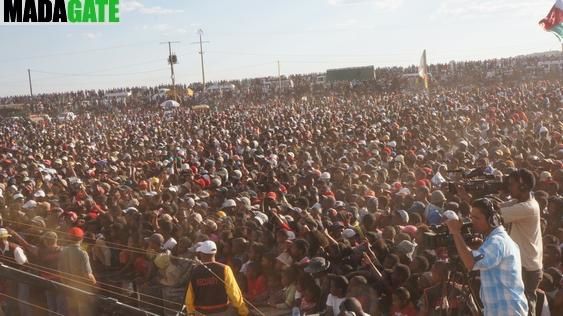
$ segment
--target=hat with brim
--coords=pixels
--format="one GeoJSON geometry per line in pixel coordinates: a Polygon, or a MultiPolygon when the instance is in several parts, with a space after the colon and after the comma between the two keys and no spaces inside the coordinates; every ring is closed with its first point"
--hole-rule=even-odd
{"type": "Polygon", "coordinates": [[[12,237],[11,233],[10,235],[8,231],[8,230],[4,228],[0,228],[0,238],[5,238],[12,237]]]}
{"type": "Polygon", "coordinates": [[[311,259],[311,260],[303,270],[307,273],[319,273],[328,270],[330,266],[330,262],[324,258],[322,257],[315,257],[311,259]]]}
{"type": "Polygon", "coordinates": [[[197,197],[200,199],[205,199],[210,197],[210,196],[209,192],[205,191],[201,191],[201,192],[197,194],[197,197]]]}

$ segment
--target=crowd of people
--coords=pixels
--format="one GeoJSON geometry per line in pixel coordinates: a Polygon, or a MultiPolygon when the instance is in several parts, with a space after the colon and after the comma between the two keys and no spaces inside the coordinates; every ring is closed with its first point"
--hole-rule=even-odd
{"type": "MultiPolygon", "coordinates": [[[[222,315],[234,307],[237,314],[276,315],[476,315],[480,303],[478,275],[464,281],[465,268],[484,267],[490,261],[472,262],[449,245],[434,245],[428,237],[436,225],[446,224],[459,243],[452,218],[476,220],[474,199],[487,195],[495,204],[511,200],[538,202],[536,217],[500,210],[511,237],[494,229],[494,233],[518,245],[509,255],[522,254],[522,283],[526,296],[519,306],[531,315],[562,314],[563,168],[563,89],[559,80],[467,90],[435,87],[429,92],[374,92],[369,89],[345,87],[337,91],[308,97],[226,98],[215,111],[193,111],[185,107],[166,113],[154,106],[127,106],[118,110],[79,114],[73,121],[38,124],[24,120],[3,120],[0,126],[0,159],[1,263],[80,290],[111,296],[160,315],[174,315],[185,306],[186,312],[222,315]],[[496,183],[517,172],[518,188],[500,187],[486,193],[466,175],[496,183]],[[195,287],[228,288],[225,295],[210,296],[195,287]],[[202,262],[218,261],[218,268],[202,270],[202,262]],[[529,194],[520,200],[515,194],[526,189],[529,194]],[[209,272],[216,278],[194,279],[209,272]]],[[[9,279],[0,280],[0,314],[28,316],[48,311],[53,315],[97,315],[103,306],[86,303],[80,293],[56,288],[38,292],[31,283],[9,279]]],[[[481,243],[472,238],[470,246],[476,251],[481,243]]],[[[481,272],[481,280],[491,272],[481,272]]]]}

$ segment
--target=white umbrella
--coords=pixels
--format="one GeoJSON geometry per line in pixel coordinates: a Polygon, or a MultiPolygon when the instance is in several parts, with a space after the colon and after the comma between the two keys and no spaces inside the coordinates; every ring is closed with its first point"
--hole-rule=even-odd
{"type": "Polygon", "coordinates": [[[167,100],[160,104],[160,107],[167,109],[177,108],[181,105],[176,101],[172,100],[167,100]]]}

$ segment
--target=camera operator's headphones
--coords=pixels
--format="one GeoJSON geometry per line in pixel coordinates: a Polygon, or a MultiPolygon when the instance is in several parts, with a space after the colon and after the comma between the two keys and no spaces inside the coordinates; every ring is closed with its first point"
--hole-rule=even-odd
{"type": "Polygon", "coordinates": [[[495,207],[494,204],[491,199],[487,198],[482,198],[475,201],[483,205],[482,209],[485,213],[487,220],[488,224],[493,228],[495,228],[502,225],[502,219],[501,215],[495,207]]]}

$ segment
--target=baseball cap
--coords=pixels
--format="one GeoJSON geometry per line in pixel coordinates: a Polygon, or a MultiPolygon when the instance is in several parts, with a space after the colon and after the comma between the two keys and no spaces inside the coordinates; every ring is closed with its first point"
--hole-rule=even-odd
{"type": "Polygon", "coordinates": [[[72,227],[68,232],[71,237],[73,237],[81,239],[84,237],[84,232],[81,228],[77,227],[72,227]]]}
{"type": "Polygon", "coordinates": [[[446,210],[443,214],[443,218],[450,220],[459,220],[459,217],[454,211],[450,210],[446,210]]]}
{"type": "Polygon", "coordinates": [[[38,198],[42,198],[46,196],[45,192],[42,190],[38,190],[38,191],[34,193],[34,197],[38,198]]]}
{"type": "Polygon", "coordinates": [[[350,239],[348,238],[352,238],[357,235],[356,234],[355,230],[350,228],[346,228],[342,233],[342,236],[345,238],[350,239]]]}
{"type": "Polygon", "coordinates": [[[225,208],[236,207],[236,202],[232,199],[228,199],[224,201],[221,208],[225,208]]]}
{"type": "Polygon", "coordinates": [[[409,216],[407,211],[403,210],[397,210],[396,212],[401,218],[405,223],[408,223],[409,219],[409,216]]]}
{"type": "Polygon", "coordinates": [[[197,247],[196,252],[202,253],[205,254],[216,254],[217,250],[217,246],[216,246],[215,242],[214,242],[210,240],[206,240],[206,241],[199,243],[201,244],[197,247]]]}
{"type": "Polygon", "coordinates": [[[162,234],[157,233],[153,233],[150,237],[146,238],[145,237],[145,241],[149,241],[159,245],[162,245],[164,242],[164,238],[162,234]]]}

